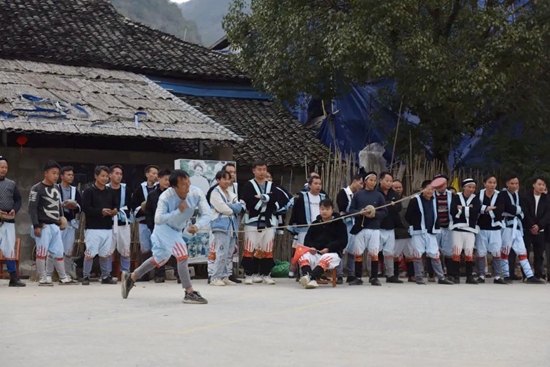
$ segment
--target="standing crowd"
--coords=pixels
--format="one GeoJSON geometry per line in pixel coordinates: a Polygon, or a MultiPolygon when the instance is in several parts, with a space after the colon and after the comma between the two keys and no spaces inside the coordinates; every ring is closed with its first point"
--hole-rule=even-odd
{"type": "MultiPolygon", "coordinates": [[[[313,172],[302,191],[294,197],[273,182],[264,162],[254,162],[252,169],[254,178],[246,182],[239,192],[236,182],[236,167],[229,162],[216,175],[216,182],[207,193],[192,185],[188,173],[182,170],[160,170],[155,165],[145,168],[146,180],[132,193],[127,190],[121,165],[95,167],[93,184],[80,194],[74,185],[74,168],[51,161],[44,166],[44,179],[31,188],[28,211],[32,222],[31,236],[36,240],[36,265],[40,286],[53,286],[52,273],[56,269],[62,286],[78,284],[71,256],[79,223],[76,216],[82,211],[86,216],[84,237],[85,245],[82,285],[89,285],[94,257],[99,256],[101,284],[117,284],[117,279],[112,277],[112,255],[116,249],[120,256],[122,296],[126,299],[137,280],[149,280],[148,275],[154,270],[155,282],[165,282],[164,267],[171,258],[176,260],[178,279],[185,291],[184,303],[208,303],[192,286],[188,268],[188,253],[184,237],[203,231],[211,231],[208,261],[209,285],[226,286],[241,283],[233,274],[233,261],[238,254],[237,242],[241,219],[244,227],[244,249],[241,264],[245,273],[245,284],[276,284],[270,275],[274,262],[273,255],[275,235],[284,226],[286,213],[293,207],[287,230],[294,235],[295,258],[298,268],[292,265],[289,277],[295,277],[306,289],[316,288],[328,269],[337,269],[338,283],[342,284],[346,269],[348,285],[362,285],[364,252],[371,285],[381,286],[380,277],[385,275],[386,283],[402,283],[400,272],[403,258],[409,282],[425,285],[424,276],[443,285],[460,284],[461,260],[465,258],[466,284],[485,283],[487,253],[492,255],[494,284],[505,284],[521,279],[514,274],[516,258],[527,283],[545,283],[544,265],[545,234],[550,232],[550,205],[546,193],[546,182],[541,178],[534,179],[532,190],[525,196],[519,196],[519,179],[513,175],[506,178],[506,189],[498,192],[496,176],[489,176],[483,181],[484,188],[476,194],[477,184],[473,179],[463,180],[461,193],[454,193],[447,189],[447,177],[441,175],[422,184],[422,190],[412,198],[403,198],[403,185],[390,174],[370,172],[354,176],[349,186],[341,189],[336,198],[337,209],[322,188],[321,178],[313,172]],[[131,225],[134,221],[138,225],[142,264],[130,273],[131,225]],[[534,254],[534,267],[529,263],[526,243],[534,254]]],[[[8,162],[0,156],[0,248],[7,261],[11,287],[26,286],[17,277],[15,266],[15,236],[14,217],[21,207],[21,196],[14,181],[7,179],[8,162]]]]}

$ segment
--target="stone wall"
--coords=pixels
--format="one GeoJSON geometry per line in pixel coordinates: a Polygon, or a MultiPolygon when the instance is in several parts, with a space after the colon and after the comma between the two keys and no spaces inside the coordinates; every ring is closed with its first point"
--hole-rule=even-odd
{"type": "MultiPolygon", "coordinates": [[[[35,241],[30,238],[31,221],[27,211],[29,194],[31,187],[43,178],[43,166],[50,159],[61,162],[71,162],[87,164],[110,164],[117,163],[123,165],[137,165],[141,166],[152,164],[173,169],[175,159],[189,158],[182,154],[171,154],[148,152],[91,150],[59,149],[52,149],[48,148],[40,149],[22,148],[24,149],[4,147],[0,149],[0,154],[8,160],[9,165],[8,178],[15,181],[23,199],[22,207],[16,217],[16,236],[21,239],[21,260],[27,260],[31,258],[35,241]]],[[[232,150],[225,148],[218,151],[213,159],[232,160],[232,150]]]]}

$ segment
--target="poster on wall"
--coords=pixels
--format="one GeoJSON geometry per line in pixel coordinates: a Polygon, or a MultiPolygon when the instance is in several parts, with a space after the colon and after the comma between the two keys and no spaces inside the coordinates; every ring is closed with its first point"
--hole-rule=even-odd
{"type": "MultiPolygon", "coordinates": [[[[197,187],[203,191],[205,196],[211,186],[216,184],[215,176],[227,162],[234,164],[236,162],[190,159],[178,159],[174,161],[174,168],[184,170],[189,173],[192,185],[197,187]]],[[[187,245],[189,256],[189,263],[207,263],[209,249],[210,233],[208,229],[206,229],[193,236],[184,230],[183,235],[187,245]]],[[[199,219],[198,210],[195,210],[195,214],[190,220],[189,225],[196,222],[199,219]]]]}

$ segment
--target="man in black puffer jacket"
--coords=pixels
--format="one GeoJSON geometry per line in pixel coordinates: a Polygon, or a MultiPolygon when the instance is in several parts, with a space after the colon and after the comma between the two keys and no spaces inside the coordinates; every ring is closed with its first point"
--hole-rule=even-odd
{"type": "Polygon", "coordinates": [[[347,227],[343,221],[339,219],[339,214],[333,212],[333,202],[329,199],[325,199],[320,202],[320,214],[310,227],[305,238],[304,245],[311,248],[310,252],[303,254],[298,261],[303,275],[299,282],[307,289],[316,288],[318,285],[316,280],[320,278],[325,271],[337,267],[340,263],[343,251],[347,245],[348,238],[347,227]]]}

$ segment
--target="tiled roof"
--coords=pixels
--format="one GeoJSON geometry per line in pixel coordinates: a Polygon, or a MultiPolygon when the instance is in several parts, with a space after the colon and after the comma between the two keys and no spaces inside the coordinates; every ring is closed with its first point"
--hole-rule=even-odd
{"type": "Polygon", "coordinates": [[[277,106],[274,102],[263,100],[211,97],[199,97],[177,94],[181,99],[200,111],[244,138],[244,142],[234,145],[234,158],[240,165],[249,165],[259,158],[271,165],[298,166],[320,163],[326,161],[328,156],[328,148],[321,143],[311,132],[305,128],[286,110],[277,106]]]}
{"type": "Polygon", "coordinates": [[[248,80],[245,74],[239,71],[227,56],[204,47],[186,42],[178,38],[131,21],[117,12],[108,0],[0,0],[0,57],[77,66],[98,67],[108,69],[125,70],[143,74],[206,80],[248,80]]]}
{"type": "Polygon", "coordinates": [[[243,140],[235,134],[144,77],[130,72],[58,65],[25,61],[0,59],[0,130],[79,135],[94,135],[164,139],[175,141],[196,139],[214,142],[218,141],[233,142],[243,140]],[[139,116],[138,127],[135,122],[135,115],[138,111],[145,114],[139,116]]]}

